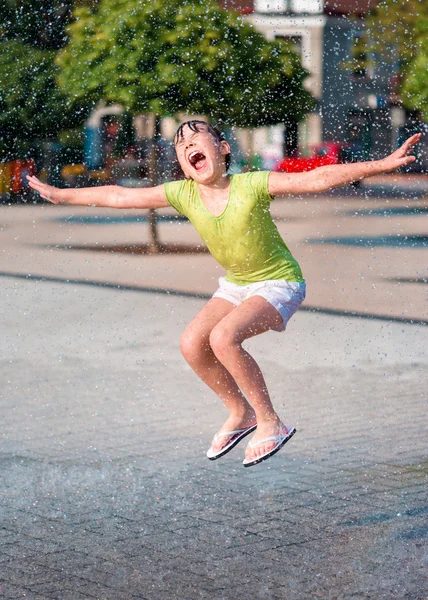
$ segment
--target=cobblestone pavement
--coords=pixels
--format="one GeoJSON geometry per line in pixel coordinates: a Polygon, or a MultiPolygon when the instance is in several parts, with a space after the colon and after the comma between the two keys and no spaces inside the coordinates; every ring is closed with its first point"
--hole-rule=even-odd
{"type": "Polygon", "coordinates": [[[179,333],[204,302],[196,298],[4,277],[1,281],[1,462],[0,597],[5,599],[190,600],[398,599],[423,600],[428,597],[427,567],[428,513],[427,490],[427,326],[298,312],[283,335],[268,333],[247,344],[263,367],[275,403],[288,424],[295,424],[299,432],[276,457],[249,470],[242,467],[244,444],[213,464],[204,457],[212,436],[226,415],[218,400],[198,382],[179,354],[179,333]]]}

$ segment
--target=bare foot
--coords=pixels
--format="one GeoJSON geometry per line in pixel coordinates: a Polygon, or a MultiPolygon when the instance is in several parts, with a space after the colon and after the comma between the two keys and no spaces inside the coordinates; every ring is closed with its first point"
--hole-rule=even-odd
{"type": "Polygon", "coordinates": [[[219,452],[228,443],[232,436],[233,435],[223,435],[224,433],[249,427],[256,424],[255,412],[251,411],[242,416],[236,416],[230,415],[221,428],[215,435],[211,445],[212,451],[219,452]]]}
{"type": "Polygon", "coordinates": [[[251,442],[255,447],[248,445],[245,452],[245,459],[248,461],[252,461],[269,452],[276,446],[278,442],[272,441],[261,443],[257,443],[264,439],[280,435],[286,435],[288,431],[287,427],[278,419],[278,420],[259,423],[255,435],[252,437],[251,442]]]}

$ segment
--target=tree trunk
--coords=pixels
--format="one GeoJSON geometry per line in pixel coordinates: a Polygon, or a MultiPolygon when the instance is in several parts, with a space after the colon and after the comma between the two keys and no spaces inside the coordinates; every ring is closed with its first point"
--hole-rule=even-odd
{"type": "MultiPolygon", "coordinates": [[[[149,166],[149,177],[151,186],[155,186],[158,185],[158,143],[161,133],[161,119],[159,115],[154,115],[154,127],[153,136],[151,142],[149,166]]],[[[156,212],[154,209],[150,209],[148,218],[150,233],[150,251],[154,253],[158,253],[160,248],[160,243],[159,239],[156,212]]]]}
{"type": "Polygon", "coordinates": [[[284,140],[283,150],[284,152],[284,156],[291,157],[297,156],[298,150],[298,122],[293,120],[289,120],[285,123],[284,140]]]}

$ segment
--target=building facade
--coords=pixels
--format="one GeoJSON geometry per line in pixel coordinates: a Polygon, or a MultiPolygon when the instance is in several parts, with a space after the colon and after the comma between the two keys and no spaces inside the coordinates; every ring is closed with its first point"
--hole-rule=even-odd
{"type": "MultiPolygon", "coordinates": [[[[338,142],[352,145],[358,159],[374,159],[384,155],[397,145],[400,126],[404,125],[404,111],[391,101],[397,64],[393,61],[372,60],[364,55],[364,17],[380,0],[223,0],[224,7],[241,11],[252,24],[269,39],[285,38],[301,56],[302,64],[310,74],[305,82],[305,86],[317,100],[317,108],[298,124],[297,136],[293,150],[308,151],[312,145],[322,142],[338,142]]],[[[267,147],[272,156],[287,153],[291,148],[284,126],[261,129],[255,135],[255,149],[267,147]]],[[[395,49],[385,47],[385,52],[392,56],[395,49]]]]}

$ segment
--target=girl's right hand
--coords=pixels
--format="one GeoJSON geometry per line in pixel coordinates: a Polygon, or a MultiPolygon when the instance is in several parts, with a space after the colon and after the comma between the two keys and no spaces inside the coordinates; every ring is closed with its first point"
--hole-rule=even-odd
{"type": "Polygon", "coordinates": [[[48,185],[42,182],[34,176],[26,176],[30,187],[39,193],[41,197],[47,200],[52,203],[56,204],[60,204],[62,199],[62,190],[58,188],[48,185]]]}

